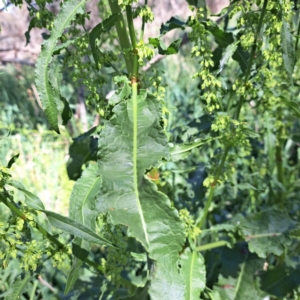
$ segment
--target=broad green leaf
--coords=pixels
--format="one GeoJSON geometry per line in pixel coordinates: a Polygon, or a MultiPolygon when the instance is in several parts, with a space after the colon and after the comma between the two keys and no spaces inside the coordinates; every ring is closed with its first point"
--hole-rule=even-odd
{"type": "Polygon", "coordinates": [[[290,31],[290,27],[288,23],[284,20],[283,21],[283,22],[281,30],[281,45],[283,52],[283,56],[284,66],[288,74],[291,83],[293,81],[292,76],[293,75],[295,56],[293,42],[293,37],[290,31]]]}
{"type": "Polygon", "coordinates": [[[268,254],[272,253],[279,256],[283,253],[286,248],[291,244],[291,240],[286,233],[296,225],[295,221],[291,220],[286,211],[282,210],[274,209],[270,209],[262,212],[250,215],[246,217],[242,217],[240,220],[241,231],[248,242],[250,251],[257,254],[259,257],[266,258],[268,254]]]}
{"type": "Polygon", "coordinates": [[[104,238],[103,238],[98,235],[93,231],[87,227],[69,218],[55,213],[50,211],[44,210],[42,210],[47,216],[52,226],[57,227],[57,228],[63,230],[61,231],[67,232],[77,237],[89,242],[101,245],[105,245],[115,247],[112,243],[104,238]]]}
{"type": "Polygon", "coordinates": [[[15,281],[10,288],[7,295],[6,294],[5,300],[15,300],[20,299],[20,295],[21,295],[27,291],[29,282],[33,277],[34,276],[29,273],[31,272],[26,272],[22,274],[15,280],[15,281]]]}
{"type": "MultiPolygon", "coordinates": [[[[86,170],[82,174],[81,178],[77,180],[73,188],[70,199],[69,210],[69,215],[70,219],[75,220],[81,224],[85,225],[88,228],[95,231],[95,221],[96,217],[95,204],[95,199],[100,188],[101,179],[98,175],[98,168],[97,164],[90,164],[86,170]]],[[[71,270],[67,279],[65,290],[66,295],[72,288],[79,276],[80,269],[83,262],[74,256],[71,270]]],[[[88,255],[91,246],[89,242],[84,241],[80,238],[76,238],[74,242],[80,247],[86,250],[88,255]]]]}
{"type": "Polygon", "coordinates": [[[101,53],[99,49],[96,46],[96,40],[102,33],[107,32],[114,26],[119,16],[119,14],[117,13],[115,14],[114,14],[109,17],[102,22],[95,26],[89,35],[89,42],[91,47],[92,55],[93,55],[97,68],[99,65],[99,56],[98,58],[99,53],[101,53]]]}
{"type": "Polygon", "coordinates": [[[99,167],[102,180],[102,188],[96,204],[98,212],[103,213],[109,212],[113,223],[127,226],[129,235],[139,240],[149,254],[150,258],[156,261],[150,289],[151,300],[162,299],[184,299],[184,286],[183,279],[179,276],[178,265],[179,253],[184,242],[183,226],[175,209],[170,207],[170,201],[167,196],[157,191],[157,186],[145,177],[145,171],[151,169],[164,157],[168,156],[167,140],[163,129],[160,123],[161,117],[161,103],[142,89],[136,98],[135,91],[131,99],[121,102],[113,108],[113,117],[105,124],[105,128],[101,131],[99,139],[99,167]]]}
{"type": "Polygon", "coordinates": [[[222,57],[220,61],[220,65],[219,68],[218,73],[222,72],[222,71],[224,67],[229,61],[232,57],[236,50],[238,46],[239,42],[235,42],[227,46],[223,53],[222,57]]]}
{"type": "Polygon", "coordinates": [[[260,286],[262,290],[281,299],[282,299],[289,293],[296,289],[300,286],[300,268],[299,264],[296,268],[290,268],[285,265],[281,265],[281,266],[270,270],[264,271],[260,276],[260,286]]]}
{"type": "Polygon", "coordinates": [[[76,14],[83,12],[83,7],[85,4],[86,0],[72,0],[65,2],[60,12],[54,22],[53,28],[49,39],[45,40],[42,46],[42,50],[36,64],[36,86],[39,94],[43,109],[48,120],[52,128],[59,134],[58,121],[58,112],[57,105],[55,97],[55,93],[49,81],[49,76],[48,67],[51,62],[53,53],[55,49],[58,40],[61,36],[63,32],[69,25],[71,21],[75,18],[76,14]]]}
{"type": "Polygon", "coordinates": [[[196,148],[198,148],[202,146],[206,143],[212,140],[211,138],[206,138],[208,139],[196,140],[195,142],[180,144],[175,145],[170,151],[172,161],[177,161],[186,158],[190,153],[190,151],[196,148]]]}
{"type": "Polygon", "coordinates": [[[186,287],[185,296],[185,300],[199,300],[200,294],[204,289],[206,285],[206,272],[205,267],[204,260],[203,256],[195,251],[191,251],[190,248],[186,248],[184,252],[181,256],[180,264],[181,266],[181,274],[184,279],[186,287]]]}
{"type": "Polygon", "coordinates": [[[40,210],[44,210],[45,208],[41,200],[36,196],[30,192],[26,190],[22,184],[21,183],[14,180],[12,180],[7,183],[9,185],[10,185],[24,193],[25,197],[25,201],[28,206],[33,209],[40,210]]]}
{"type": "MultiPolygon", "coordinates": [[[[219,293],[221,300],[255,300],[260,299],[258,290],[256,287],[255,276],[263,267],[264,260],[263,260],[252,254],[248,252],[246,248],[235,247],[236,251],[239,249],[243,251],[238,252],[226,249],[227,253],[231,253],[229,264],[227,268],[229,267],[230,275],[225,277],[224,266],[220,269],[220,273],[217,285],[213,289],[219,293]]],[[[224,263],[224,256],[221,261],[224,263]]]]}

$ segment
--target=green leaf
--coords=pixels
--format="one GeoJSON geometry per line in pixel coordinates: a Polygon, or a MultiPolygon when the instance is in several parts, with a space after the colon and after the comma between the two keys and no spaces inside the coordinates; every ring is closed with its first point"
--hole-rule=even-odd
{"type": "Polygon", "coordinates": [[[157,191],[157,186],[145,177],[145,171],[151,169],[164,157],[168,156],[167,140],[161,122],[161,104],[152,96],[147,94],[145,90],[140,90],[140,94],[136,97],[133,89],[133,97],[126,102],[121,102],[113,108],[113,117],[105,124],[105,128],[101,131],[99,139],[99,166],[102,183],[100,194],[97,200],[97,211],[101,213],[109,212],[113,224],[122,224],[128,227],[128,234],[140,241],[156,265],[150,288],[151,300],[162,299],[184,299],[184,283],[179,274],[178,265],[179,253],[185,240],[183,226],[175,209],[170,207],[170,201],[167,196],[157,191]]]}
{"type": "Polygon", "coordinates": [[[195,142],[180,144],[175,145],[170,151],[172,161],[177,161],[186,158],[190,153],[193,149],[201,147],[206,143],[212,141],[212,139],[210,138],[206,138],[208,139],[196,140],[195,142]]]}
{"type": "Polygon", "coordinates": [[[10,180],[7,184],[12,186],[17,189],[23,192],[25,196],[25,201],[28,206],[33,209],[40,210],[44,210],[45,208],[41,200],[36,196],[30,192],[26,190],[22,184],[21,183],[14,180],[10,180]]]}
{"type": "Polygon", "coordinates": [[[218,74],[222,71],[224,67],[229,61],[232,57],[234,53],[235,53],[238,46],[239,42],[235,42],[227,46],[223,53],[222,57],[220,61],[220,65],[219,67],[218,74]]]}
{"type": "Polygon", "coordinates": [[[218,292],[221,300],[255,300],[260,299],[258,290],[256,287],[256,281],[255,276],[263,266],[264,260],[259,258],[255,255],[250,253],[244,245],[238,245],[233,249],[223,249],[221,258],[222,264],[217,285],[213,289],[218,292]]]}
{"type": "Polygon", "coordinates": [[[178,53],[179,50],[182,42],[182,39],[178,39],[174,41],[167,47],[164,44],[161,38],[149,38],[149,44],[153,46],[154,48],[158,48],[158,50],[159,54],[164,55],[170,55],[178,53]]]}
{"type": "Polygon", "coordinates": [[[20,299],[20,295],[21,295],[27,291],[29,282],[33,277],[34,276],[29,273],[31,272],[26,272],[22,274],[15,280],[15,281],[10,288],[7,295],[6,294],[5,300],[15,300],[20,299]]]}
{"type": "Polygon", "coordinates": [[[70,107],[68,102],[65,98],[61,96],[62,97],[60,97],[64,105],[64,106],[63,110],[61,114],[63,122],[64,127],[66,124],[67,126],[68,121],[72,118],[73,113],[70,107]]]}
{"type": "Polygon", "coordinates": [[[288,100],[283,97],[280,99],[285,103],[287,107],[291,109],[290,113],[294,112],[295,117],[300,118],[300,114],[299,105],[296,101],[290,100],[288,100]]]}
{"type": "Polygon", "coordinates": [[[187,300],[199,300],[200,294],[204,289],[206,285],[206,272],[205,267],[204,260],[203,256],[199,253],[190,250],[190,248],[186,248],[184,252],[181,256],[180,265],[181,263],[181,274],[184,279],[186,287],[185,298],[187,300]]]}
{"type": "Polygon", "coordinates": [[[300,284],[300,264],[295,268],[290,268],[285,265],[280,265],[282,266],[263,272],[260,276],[260,281],[261,289],[270,294],[282,299],[289,293],[298,288],[300,284]]]}
{"type": "Polygon", "coordinates": [[[206,26],[206,29],[213,35],[216,42],[220,47],[225,48],[230,45],[235,43],[234,42],[233,34],[228,32],[225,32],[219,28],[217,24],[211,21],[207,21],[202,23],[206,26]]]}
{"type": "Polygon", "coordinates": [[[274,209],[270,209],[259,213],[249,215],[240,219],[241,232],[245,237],[248,242],[250,251],[257,254],[259,257],[266,258],[268,254],[272,253],[279,256],[283,253],[286,248],[291,244],[291,240],[286,233],[297,224],[295,221],[291,220],[286,211],[282,210],[274,209]]]}
{"type": "Polygon", "coordinates": [[[245,74],[248,66],[248,62],[250,57],[250,54],[246,51],[243,48],[239,43],[238,46],[235,52],[232,57],[234,60],[238,62],[240,66],[243,73],[245,74]]]}
{"type": "Polygon", "coordinates": [[[69,148],[69,155],[70,157],[67,163],[67,171],[69,178],[73,180],[77,180],[81,176],[82,170],[82,166],[89,161],[96,161],[97,154],[98,140],[92,136],[96,131],[98,127],[94,127],[85,133],[73,139],[73,144],[69,148]]]}
{"type": "MultiPolygon", "coordinates": [[[[81,178],[77,180],[73,188],[70,199],[69,210],[69,217],[73,220],[75,220],[95,232],[95,220],[97,215],[95,209],[95,199],[99,190],[101,182],[101,179],[98,175],[98,168],[97,164],[90,164],[86,170],[82,174],[81,178]]],[[[73,256],[73,262],[71,270],[67,279],[65,290],[65,296],[71,290],[79,276],[80,269],[83,261],[73,256]]],[[[75,242],[77,246],[86,250],[88,256],[91,246],[89,242],[84,241],[80,238],[76,238],[75,242]]]]}
{"type": "Polygon", "coordinates": [[[55,213],[50,211],[44,210],[40,210],[42,211],[46,214],[52,226],[56,227],[61,230],[65,232],[67,232],[75,236],[91,243],[93,243],[101,245],[105,245],[115,247],[111,242],[99,236],[93,231],[87,227],[69,218],[55,213]]]}
{"type": "Polygon", "coordinates": [[[160,31],[160,35],[163,35],[174,29],[180,29],[184,30],[186,26],[186,23],[175,17],[171,17],[166,23],[161,25],[160,31]]]}
{"type": "Polygon", "coordinates": [[[48,120],[52,128],[59,134],[58,121],[58,112],[56,100],[54,91],[49,81],[49,75],[48,68],[51,61],[53,53],[55,49],[57,41],[61,36],[64,30],[68,27],[70,23],[75,17],[79,13],[83,13],[83,9],[82,9],[85,4],[86,0],[72,0],[65,2],[60,12],[54,22],[53,28],[49,39],[45,40],[42,46],[42,50],[36,64],[36,86],[39,94],[43,109],[48,120]]]}
{"type": "Polygon", "coordinates": [[[118,89],[118,91],[113,94],[112,97],[110,97],[108,101],[110,105],[115,105],[121,101],[122,100],[126,99],[130,96],[131,92],[130,82],[128,78],[125,76],[115,76],[114,78],[114,82],[120,86],[121,84],[122,86],[122,87],[118,89]]]}
{"type": "Polygon", "coordinates": [[[26,43],[25,47],[26,46],[30,43],[30,33],[33,28],[35,28],[36,24],[38,23],[38,19],[35,17],[33,17],[30,21],[27,31],[25,33],[26,43]]]}
{"type": "Polygon", "coordinates": [[[92,54],[94,58],[97,68],[99,64],[99,59],[98,54],[99,56],[100,51],[96,46],[96,40],[102,33],[107,32],[114,26],[119,16],[119,14],[117,13],[115,14],[114,14],[109,17],[102,22],[95,26],[89,35],[89,41],[91,48],[92,54]]]}
{"type": "Polygon", "coordinates": [[[293,82],[292,75],[293,75],[295,56],[293,42],[293,37],[290,31],[290,27],[288,23],[283,19],[283,22],[281,30],[281,44],[283,52],[283,56],[284,66],[288,74],[291,83],[293,82]]]}
{"type": "Polygon", "coordinates": [[[12,166],[17,160],[20,154],[18,153],[19,154],[14,155],[9,161],[7,165],[7,168],[11,168],[12,166]]]}

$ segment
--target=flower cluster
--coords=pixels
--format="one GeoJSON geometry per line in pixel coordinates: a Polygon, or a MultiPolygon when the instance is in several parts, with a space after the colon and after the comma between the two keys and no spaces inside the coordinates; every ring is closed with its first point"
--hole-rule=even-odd
{"type": "Polygon", "coordinates": [[[213,56],[211,48],[210,35],[205,26],[201,21],[204,16],[203,10],[201,7],[196,13],[196,15],[191,17],[189,23],[192,29],[192,31],[189,35],[190,40],[195,44],[192,49],[192,57],[197,58],[200,66],[200,70],[192,76],[195,78],[201,78],[201,88],[203,91],[203,95],[202,97],[205,101],[207,105],[206,108],[210,113],[220,108],[218,101],[218,91],[221,87],[221,82],[217,78],[211,71],[211,69],[214,65],[212,58],[213,56]]]}
{"type": "Polygon", "coordinates": [[[201,232],[199,228],[196,225],[195,227],[195,222],[191,215],[190,215],[189,211],[185,209],[181,209],[179,212],[179,216],[182,221],[183,221],[185,228],[185,233],[186,237],[188,237],[194,240],[198,237],[201,232]]]}
{"type": "Polygon", "coordinates": [[[146,5],[144,5],[136,8],[134,15],[143,18],[144,22],[148,23],[149,22],[153,22],[154,18],[154,15],[150,7],[146,5]]]}
{"type": "Polygon", "coordinates": [[[124,230],[125,230],[123,226],[119,225],[115,225],[111,224],[109,219],[107,215],[101,215],[99,218],[99,223],[101,227],[101,233],[105,238],[109,240],[119,248],[108,247],[106,250],[107,251],[107,255],[105,259],[102,259],[102,265],[106,276],[115,287],[117,288],[125,284],[124,283],[121,277],[121,271],[125,269],[125,267],[129,265],[132,259],[128,250],[128,238],[124,230]]]}
{"type": "Polygon", "coordinates": [[[127,5],[131,5],[138,2],[138,0],[118,0],[118,3],[123,10],[127,5]]]}
{"type": "Polygon", "coordinates": [[[248,136],[251,132],[247,126],[246,122],[240,122],[234,119],[232,119],[228,116],[219,114],[212,125],[212,130],[220,133],[220,140],[227,148],[228,146],[235,147],[250,147],[248,136]]]}
{"type": "Polygon", "coordinates": [[[154,56],[155,52],[152,46],[143,43],[145,42],[141,41],[137,44],[137,45],[138,59],[139,64],[142,65],[143,63],[143,59],[145,58],[150,60],[153,56],[154,56]]]}

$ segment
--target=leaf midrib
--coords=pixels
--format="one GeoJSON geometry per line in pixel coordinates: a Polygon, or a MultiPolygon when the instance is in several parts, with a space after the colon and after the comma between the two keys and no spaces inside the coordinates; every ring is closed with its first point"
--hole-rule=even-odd
{"type": "Polygon", "coordinates": [[[134,190],[136,197],[136,201],[141,221],[144,234],[145,236],[146,244],[147,248],[149,244],[149,239],[147,231],[147,228],[143,213],[140,202],[139,192],[138,185],[138,172],[137,157],[138,135],[138,118],[137,105],[138,107],[137,83],[133,83],[132,86],[132,98],[133,120],[133,174],[134,186],[134,190]]]}

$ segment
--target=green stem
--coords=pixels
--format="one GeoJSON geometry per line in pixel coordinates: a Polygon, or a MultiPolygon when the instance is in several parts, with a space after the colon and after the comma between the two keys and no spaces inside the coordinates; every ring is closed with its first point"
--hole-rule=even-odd
{"type": "MultiPolygon", "coordinates": [[[[142,19],[142,24],[140,36],[140,40],[141,42],[143,41],[145,28],[146,19],[144,16],[142,19]]],[[[148,0],[145,0],[145,4],[147,7],[148,0]]]]}
{"type": "Polygon", "coordinates": [[[133,80],[132,81],[132,82],[136,82],[138,79],[138,66],[139,68],[138,60],[137,45],[136,38],[133,21],[132,11],[132,7],[129,5],[127,5],[126,8],[127,21],[128,25],[129,33],[132,45],[133,55],[133,67],[131,75],[133,80]]]}
{"type": "Polygon", "coordinates": [[[30,300],[34,300],[35,298],[35,294],[38,284],[38,282],[39,281],[35,280],[31,291],[30,300]]]}
{"type": "Polygon", "coordinates": [[[121,10],[117,0],[109,0],[109,4],[112,12],[114,14],[119,14],[119,16],[116,22],[116,28],[119,40],[120,45],[123,52],[124,57],[128,73],[130,74],[132,70],[132,60],[128,54],[128,52],[131,48],[131,45],[126,28],[125,21],[121,12],[121,10]]]}
{"type": "MultiPolygon", "coordinates": [[[[64,244],[63,244],[52,235],[49,233],[47,231],[44,227],[40,226],[37,222],[33,221],[35,223],[35,227],[43,236],[49,240],[68,255],[71,259],[71,255],[67,252],[68,250],[64,244]]],[[[1,193],[0,194],[0,201],[4,204],[13,212],[20,218],[27,222],[29,221],[26,216],[13,202],[9,200],[1,193]]],[[[103,272],[103,268],[94,262],[88,259],[87,258],[84,262],[93,267],[97,270],[103,272]]]]}
{"type": "Polygon", "coordinates": [[[195,251],[204,251],[220,247],[226,246],[228,243],[228,241],[219,241],[215,242],[199,246],[195,248],[195,251]]]}
{"type": "MultiPolygon", "coordinates": [[[[198,245],[195,249],[195,251],[204,251],[220,247],[226,246],[230,244],[228,241],[216,241],[218,242],[214,242],[199,246],[198,245]]],[[[262,238],[269,237],[273,237],[283,235],[280,233],[265,233],[263,234],[259,234],[247,236],[243,237],[245,238],[245,241],[249,241],[251,239],[262,238]]],[[[239,241],[235,242],[238,243],[239,243],[239,241]]]]}
{"type": "Polygon", "coordinates": [[[295,47],[295,53],[298,49],[299,40],[300,30],[300,19],[299,17],[297,32],[296,40],[295,47]]]}
{"type": "Polygon", "coordinates": [[[210,207],[213,199],[215,189],[222,171],[227,157],[229,151],[229,147],[227,146],[224,151],[221,162],[218,168],[214,177],[214,182],[210,189],[208,200],[206,202],[203,210],[204,210],[203,214],[200,220],[197,225],[197,227],[201,228],[206,219],[210,207]]]}
{"type": "MultiPolygon", "coordinates": [[[[284,177],[283,160],[281,142],[281,135],[282,129],[279,129],[279,132],[277,138],[277,143],[275,151],[276,162],[277,172],[277,178],[283,187],[284,185],[284,177]]],[[[284,199],[284,194],[281,188],[277,196],[277,202],[283,209],[284,199]]]]}
{"type": "MultiPolygon", "coordinates": [[[[248,81],[250,74],[253,62],[254,59],[257,46],[257,42],[259,37],[263,22],[264,14],[265,16],[268,0],[264,0],[264,1],[260,16],[254,41],[251,51],[250,57],[247,68],[245,76],[244,85],[246,85],[248,81]]],[[[242,95],[238,103],[236,112],[235,117],[236,120],[238,120],[242,106],[245,100],[245,97],[243,96],[242,95]]]]}
{"type": "MultiPolygon", "coordinates": [[[[215,187],[220,176],[229,151],[228,145],[225,149],[222,159],[221,163],[218,168],[214,179],[214,185],[211,187],[208,199],[204,207],[204,212],[197,226],[201,228],[203,224],[206,219],[208,212],[210,206],[214,196],[215,187]]],[[[257,45],[258,38],[262,27],[264,15],[265,15],[267,6],[268,0],[264,0],[264,1],[257,28],[257,31],[256,31],[254,44],[253,44],[250,57],[245,76],[244,84],[246,85],[248,81],[250,74],[254,58],[257,45]]],[[[238,103],[236,112],[234,117],[237,121],[239,119],[241,108],[245,100],[245,96],[241,96],[241,97],[238,103]]]]}
{"type": "Polygon", "coordinates": [[[255,239],[257,238],[272,237],[278,236],[282,235],[282,233],[278,233],[274,232],[276,233],[269,233],[257,234],[253,235],[245,236],[245,240],[255,239]]]}

